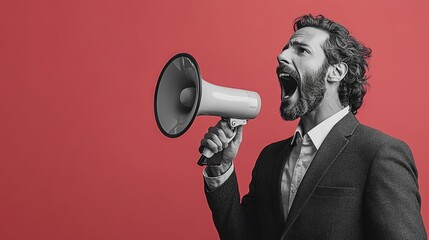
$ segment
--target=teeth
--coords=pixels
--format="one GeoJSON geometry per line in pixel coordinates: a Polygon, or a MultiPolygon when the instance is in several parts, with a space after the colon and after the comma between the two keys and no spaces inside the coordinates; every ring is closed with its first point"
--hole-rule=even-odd
{"type": "Polygon", "coordinates": [[[280,72],[279,77],[288,77],[291,75],[287,73],[281,73],[280,72]]]}

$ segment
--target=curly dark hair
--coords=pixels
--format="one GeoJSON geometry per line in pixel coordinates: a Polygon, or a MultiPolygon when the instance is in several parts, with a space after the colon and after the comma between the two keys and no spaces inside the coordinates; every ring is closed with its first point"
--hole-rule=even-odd
{"type": "Polygon", "coordinates": [[[328,63],[331,65],[343,62],[347,64],[348,68],[348,72],[340,84],[338,91],[340,100],[343,106],[350,106],[350,110],[354,115],[361,106],[369,85],[367,81],[369,77],[366,73],[368,69],[368,61],[371,56],[371,49],[366,47],[354,38],[345,27],[331,20],[324,17],[323,15],[313,16],[311,14],[298,17],[294,22],[294,32],[305,27],[314,27],[326,31],[330,36],[328,40],[327,39],[322,47],[327,58],[328,63]]]}

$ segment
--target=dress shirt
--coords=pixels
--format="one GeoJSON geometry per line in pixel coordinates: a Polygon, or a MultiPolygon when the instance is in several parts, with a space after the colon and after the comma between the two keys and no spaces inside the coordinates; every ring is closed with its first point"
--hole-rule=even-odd
{"type": "MultiPolygon", "coordinates": [[[[335,124],[339,122],[349,111],[349,107],[346,107],[341,110],[330,117],[321,122],[302,137],[302,129],[299,123],[297,127],[293,138],[291,144],[295,145],[293,148],[289,158],[285,165],[282,177],[281,189],[283,209],[285,220],[291,207],[298,188],[317,151],[328,134],[335,124]]],[[[203,174],[206,183],[209,190],[213,190],[223,184],[231,175],[234,169],[233,163],[232,165],[223,175],[216,177],[209,177],[204,169],[203,174]]]]}
{"type": "Polygon", "coordinates": [[[293,202],[300,184],[314,157],[324,140],[336,123],[338,123],[349,111],[349,107],[346,107],[323,121],[309,131],[303,136],[303,132],[301,122],[297,127],[294,136],[291,142],[293,146],[291,153],[285,164],[282,176],[281,189],[284,219],[287,219],[288,214],[293,202]]]}
{"type": "Polygon", "coordinates": [[[235,165],[231,164],[231,167],[222,175],[216,177],[212,177],[208,176],[205,170],[203,170],[203,175],[206,182],[207,186],[209,190],[212,190],[220,186],[230,177],[233,172],[234,168],[234,166],[235,165]]]}

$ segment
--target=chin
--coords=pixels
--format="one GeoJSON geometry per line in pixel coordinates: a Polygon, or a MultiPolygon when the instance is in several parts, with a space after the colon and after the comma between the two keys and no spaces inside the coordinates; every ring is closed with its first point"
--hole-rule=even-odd
{"type": "Polygon", "coordinates": [[[296,106],[292,106],[290,105],[291,104],[284,101],[281,103],[280,110],[280,114],[283,120],[290,121],[296,120],[296,119],[300,117],[300,115],[297,110],[296,106]]]}
{"type": "Polygon", "coordinates": [[[298,95],[296,90],[291,96],[286,98],[282,98],[280,109],[280,113],[282,118],[287,121],[292,121],[302,116],[301,112],[302,108],[300,103],[299,102],[299,93],[298,95]]]}

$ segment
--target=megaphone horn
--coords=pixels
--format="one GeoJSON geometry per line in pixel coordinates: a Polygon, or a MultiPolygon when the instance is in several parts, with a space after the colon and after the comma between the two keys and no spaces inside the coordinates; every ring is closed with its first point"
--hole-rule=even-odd
{"type": "MultiPolygon", "coordinates": [[[[212,84],[202,79],[197,62],[190,54],[185,53],[181,53],[172,57],[163,68],[158,80],[155,93],[155,116],[158,127],[165,136],[172,138],[178,137],[185,133],[191,126],[196,116],[201,115],[206,115],[219,116],[228,120],[229,124],[232,128],[246,124],[246,120],[256,118],[260,111],[261,105],[260,96],[256,92],[239,89],[223,87],[212,84]]],[[[220,154],[216,154],[218,158],[212,157],[213,153],[207,149],[205,149],[202,156],[198,162],[201,165],[216,165],[220,164],[220,154]]]]}

